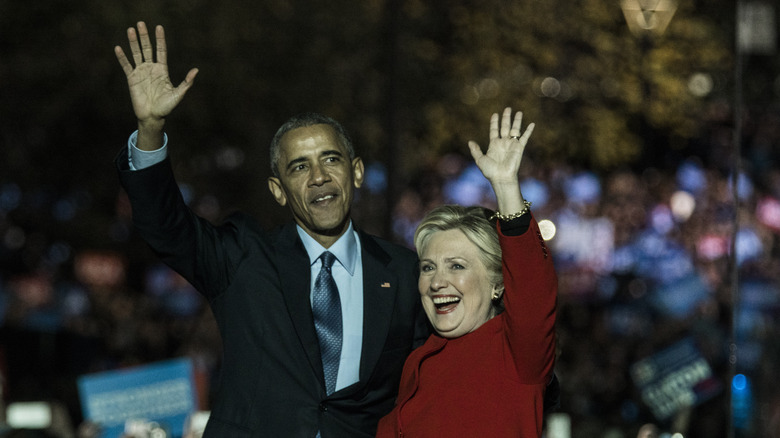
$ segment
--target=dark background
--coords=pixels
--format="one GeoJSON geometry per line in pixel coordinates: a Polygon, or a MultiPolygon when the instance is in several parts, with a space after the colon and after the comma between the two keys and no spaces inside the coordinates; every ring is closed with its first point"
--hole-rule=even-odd
{"type": "MultiPolygon", "coordinates": [[[[0,0],[0,316],[4,401],[49,398],[65,402],[76,424],[81,420],[74,380],[81,374],[187,355],[199,359],[207,383],[218,365],[219,347],[208,312],[185,285],[156,265],[155,258],[133,232],[112,162],[135,125],[124,76],[112,52],[115,44],[127,49],[126,29],[139,20],[166,26],[171,78],[177,84],[191,66],[201,69],[194,86],[167,122],[172,160],[191,207],[215,222],[237,208],[251,212],[267,227],[288,219],[288,212],[274,203],[265,186],[269,170],[267,146],[277,127],[292,114],[310,110],[326,113],[348,126],[373,178],[359,196],[354,215],[360,227],[403,244],[425,210],[441,202],[492,202],[480,180],[470,180],[465,142],[472,139],[486,146],[489,115],[511,105],[537,124],[523,173],[549,191],[545,203],[533,198],[536,215],[557,221],[606,219],[614,231],[607,259],[631,247],[636,260],[653,258],[655,269],[617,267],[615,260],[593,267],[553,240],[561,282],[559,375],[563,386],[563,412],[571,415],[573,437],[630,436],[647,421],[694,436],[770,436],[780,420],[780,399],[767,371],[777,365],[778,247],[773,218],[758,215],[760,200],[780,198],[778,167],[780,64],[776,52],[736,51],[737,7],[733,2],[682,0],[663,35],[632,34],[618,1],[430,1],[412,0],[307,2],[303,1],[20,1],[0,0]],[[655,421],[626,374],[631,363],[685,336],[695,336],[725,390],[674,421],[655,421]],[[641,239],[654,228],[656,206],[672,207],[670,195],[686,188],[697,200],[695,213],[662,234],[704,283],[704,296],[679,315],[649,307],[653,295],[666,291],[667,281],[650,274],[679,255],[676,251],[649,254],[641,239]],[[754,377],[754,414],[744,427],[730,419],[729,384],[736,371],[754,377]],[[745,263],[735,264],[731,250],[707,252],[710,236],[728,247],[741,227],[754,230],[761,248],[745,263]],[[740,312],[740,291],[746,281],[761,284],[748,317],[758,321],[738,336],[734,316],[740,312]],[[691,162],[708,184],[700,193],[680,180],[679,169],[691,162]],[[741,199],[734,198],[731,177],[737,169],[745,174],[753,191],[741,199]],[[734,363],[729,347],[746,341],[749,358],[734,363]],[[596,181],[598,196],[588,198],[588,182],[596,181]],[[638,332],[609,324],[618,318],[638,332]]],[[[209,384],[205,384],[203,406],[207,410],[209,384]]]]}

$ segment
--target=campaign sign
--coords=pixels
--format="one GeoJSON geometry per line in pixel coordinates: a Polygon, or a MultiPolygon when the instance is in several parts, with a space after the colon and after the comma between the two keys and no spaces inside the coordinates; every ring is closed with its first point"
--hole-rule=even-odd
{"type": "Polygon", "coordinates": [[[711,398],[722,390],[722,385],[715,377],[707,361],[700,353],[692,338],[686,338],[651,356],[635,363],[631,366],[630,373],[635,384],[641,392],[643,400],[659,420],[665,420],[685,408],[697,405],[711,398]]]}
{"type": "Polygon", "coordinates": [[[84,418],[101,426],[103,431],[102,438],[117,438],[124,432],[125,422],[129,420],[143,420],[157,423],[173,437],[182,437],[186,417],[197,409],[196,393],[194,388],[192,365],[190,359],[175,359],[136,367],[81,376],[78,380],[79,394],[84,418]]]}

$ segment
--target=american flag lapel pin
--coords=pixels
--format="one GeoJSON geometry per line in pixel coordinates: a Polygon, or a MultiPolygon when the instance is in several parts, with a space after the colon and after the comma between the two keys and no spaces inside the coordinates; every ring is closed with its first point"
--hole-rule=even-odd
{"type": "Polygon", "coordinates": [[[380,285],[383,288],[390,288],[391,286],[389,282],[385,282],[380,285]]]}

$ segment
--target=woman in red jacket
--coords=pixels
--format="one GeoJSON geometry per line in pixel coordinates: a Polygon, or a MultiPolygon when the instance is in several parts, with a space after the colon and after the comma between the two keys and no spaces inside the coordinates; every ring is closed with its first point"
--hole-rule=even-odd
{"type": "Polygon", "coordinates": [[[544,392],[553,375],[555,348],[554,328],[556,311],[557,280],[552,261],[537,224],[529,211],[530,204],[523,199],[518,182],[518,170],[526,144],[533,130],[532,123],[521,136],[522,114],[518,112],[513,119],[508,107],[499,121],[499,114],[493,114],[490,124],[490,145],[485,155],[474,141],[469,143],[470,151],[483,175],[488,179],[497,197],[498,211],[488,216],[481,207],[442,206],[429,213],[416,230],[415,242],[420,260],[419,289],[424,309],[436,333],[410,355],[406,361],[394,410],[380,421],[376,437],[539,437],[542,433],[544,392]]]}

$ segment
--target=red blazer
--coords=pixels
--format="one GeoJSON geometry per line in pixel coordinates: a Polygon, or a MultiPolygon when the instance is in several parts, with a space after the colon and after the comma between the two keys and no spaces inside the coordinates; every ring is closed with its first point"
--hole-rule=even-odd
{"type": "Polygon", "coordinates": [[[552,261],[536,222],[532,218],[529,230],[520,236],[510,237],[499,233],[503,256],[503,272],[505,284],[505,311],[471,333],[453,340],[431,335],[423,346],[413,351],[405,363],[395,409],[380,421],[377,437],[524,437],[539,437],[542,433],[544,391],[553,374],[555,350],[554,326],[556,315],[557,280],[552,261]]]}

